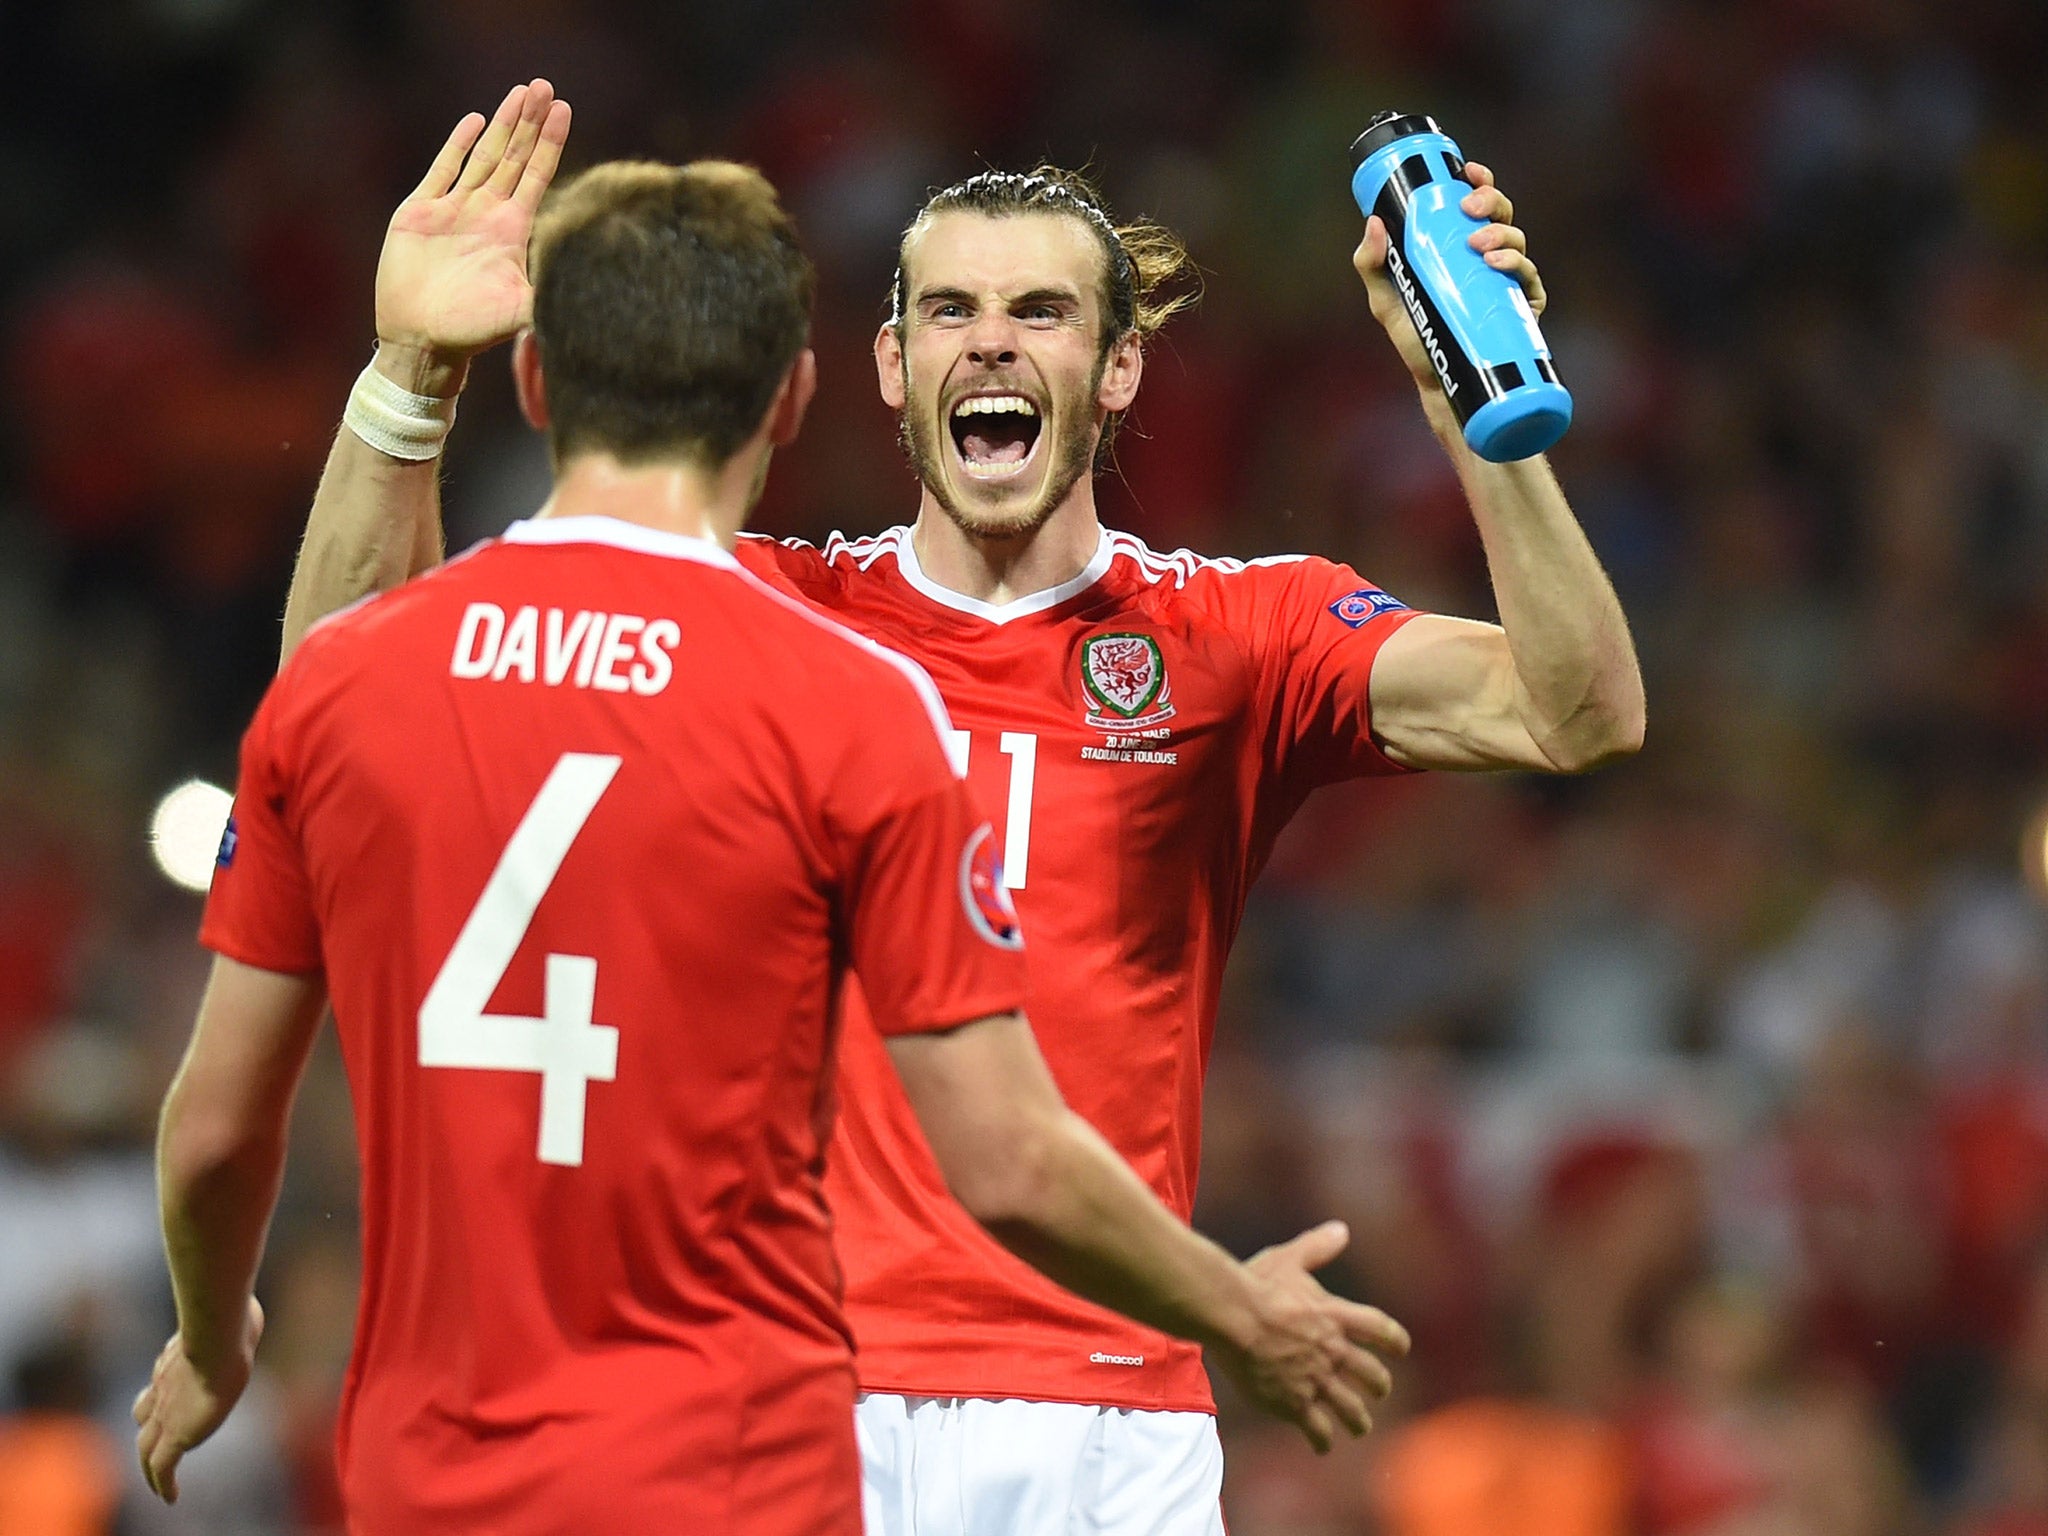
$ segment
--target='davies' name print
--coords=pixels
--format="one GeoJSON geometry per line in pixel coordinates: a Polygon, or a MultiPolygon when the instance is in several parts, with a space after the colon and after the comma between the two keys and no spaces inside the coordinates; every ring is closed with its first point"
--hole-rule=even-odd
{"type": "Polygon", "coordinates": [[[509,613],[492,602],[472,602],[465,611],[454,642],[450,673],[457,679],[535,683],[649,696],[661,693],[674,677],[672,655],[681,640],[681,629],[672,619],[599,611],[522,606],[509,613]]]}

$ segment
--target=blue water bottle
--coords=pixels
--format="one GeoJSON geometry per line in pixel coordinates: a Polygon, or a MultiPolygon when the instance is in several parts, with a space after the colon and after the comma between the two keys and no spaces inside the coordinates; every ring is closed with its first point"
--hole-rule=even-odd
{"type": "Polygon", "coordinates": [[[1487,265],[1467,238],[1486,224],[1461,210],[1459,203],[1471,190],[1458,146],[1428,116],[1381,113],[1352,145],[1354,197],[1364,214],[1380,216],[1388,233],[1387,273],[1405,306],[1474,453],[1494,463],[1531,457],[1551,447],[1570,425],[1573,402],[1558,377],[1524,291],[1514,278],[1487,265]]]}

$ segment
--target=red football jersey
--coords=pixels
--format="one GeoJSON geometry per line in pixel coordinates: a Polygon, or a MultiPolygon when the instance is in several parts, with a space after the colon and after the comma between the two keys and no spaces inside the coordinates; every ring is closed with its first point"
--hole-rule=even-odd
{"type": "MultiPolygon", "coordinates": [[[[1029,940],[1027,1014],[1063,1094],[1183,1218],[1195,1200],[1202,1086],[1225,959],[1250,885],[1282,826],[1313,786],[1342,777],[1399,772],[1374,744],[1367,700],[1375,654],[1412,612],[1341,564],[1296,555],[1246,562],[1154,553],[1131,536],[1106,532],[1089,566],[1068,583],[1000,608],[942,589],[919,570],[906,528],[813,547],[744,537],[738,554],[854,628],[915,658],[936,681],[954,723],[954,754],[1003,839],[1005,871],[1029,940]]],[[[873,1031],[853,1028],[844,1040],[842,1113],[827,1169],[863,1389],[923,1395],[1063,1400],[1135,1408],[1206,1410],[1213,1406],[1198,1350],[1085,1303],[1044,1280],[992,1242],[950,1198],[873,1031]]]]}
{"type": "Polygon", "coordinates": [[[337,616],[308,635],[256,713],[201,936],[216,951],[270,971],[326,974],[353,1093],[363,1165],[364,1289],[338,1435],[343,1487],[358,1536],[444,1531],[859,1531],[851,1356],[820,1173],[831,1119],[836,1000],[850,965],[883,1034],[943,1028],[1020,1006],[1025,978],[990,831],[945,759],[943,707],[918,669],[764,585],[718,547],[601,517],[526,522],[429,576],[337,616]]]}

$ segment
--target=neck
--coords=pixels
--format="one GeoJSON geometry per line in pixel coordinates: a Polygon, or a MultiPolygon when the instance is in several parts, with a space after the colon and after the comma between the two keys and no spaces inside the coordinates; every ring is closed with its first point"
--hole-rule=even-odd
{"type": "Polygon", "coordinates": [[[1089,476],[1083,476],[1043,524],[1030,532],[1007,538],[986,538],[963,531],[925,488],[911,539],[918,563],[926,576],[948,590],[995,605],[1006,604],[1069,581],[1082,572],[1097,551],[1101,534],[1089,476]]]}
{"type": "Polygon", "coordinates": [[[759,493],[767,464],[768,448],[751,442],[724,464],[712,470],[682,460],[660,460],[628,465],[601,451],[581,453],[557,465],[553,492],[536,517],[604,516],[679,535],[709,540],[730,551],[759,493]]]}

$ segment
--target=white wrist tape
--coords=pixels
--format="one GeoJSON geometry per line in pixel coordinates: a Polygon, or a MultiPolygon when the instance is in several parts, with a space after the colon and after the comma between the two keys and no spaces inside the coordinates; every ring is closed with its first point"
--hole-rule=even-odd
{"type": "Polygon", "coordinates": [[[356,379],[343,414],[343,423],[369,446],[392,457],[412,462],[437,458],[456,414],[456,399],[413,394],[375,369],[374,360],[356,379]]]}

